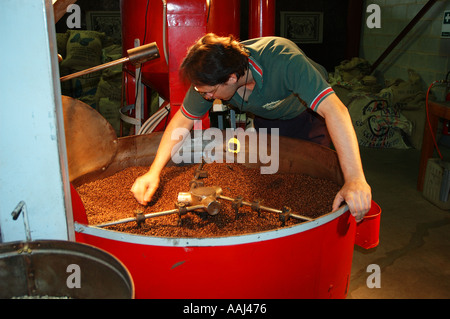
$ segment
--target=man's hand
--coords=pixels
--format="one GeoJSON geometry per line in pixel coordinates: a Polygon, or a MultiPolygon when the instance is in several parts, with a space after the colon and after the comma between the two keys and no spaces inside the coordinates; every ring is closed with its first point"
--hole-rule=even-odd
{"type": "Polygon", "coordinates": [[[136,179],[131,189],[131,191],[138,202],[143,205],[147,205],[151,200],[159,185],[160,180],[159,175],[153,174],[149,172],[141,176],[136,179]]]}
{"type": "Polygon", "coordinates": [[[337,210],[341,204],[345,201],[349,208],[350,212],[355,218],[356,222],[360,222],[364,217],[366,213],[370,210],[372,197],[371,194],[371,189],[365,180],[353,180],[355,181],[346,182],[339,192],[337,194],[333,203],[333,211],[337,210]]]}
{"type": "Polygon", "coordinates": [[[161,172],[171,158],[172,151],[176,153],[175,147],[181,147],[182,142],[192,128],[194,123],[194,121],[185,117],[182,113],[180,108],[170,121],[161,139],[156,156],[148,172],[136,179],[131,189],[131,191],[138,202],[143,205],[147,205],[151,200],[159,185],[161,172]],[[173,138],[172,135],[176,129],[184,129],[185,136],[181,136],[177,133],[173,138]]]}

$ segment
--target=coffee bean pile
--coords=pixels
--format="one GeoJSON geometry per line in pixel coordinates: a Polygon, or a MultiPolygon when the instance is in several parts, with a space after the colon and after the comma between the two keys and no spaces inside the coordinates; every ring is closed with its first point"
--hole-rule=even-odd
{"type": "MultiPolygon", "coordinates": [[[[259,170],[234,163],[213,163],[202,166],[209,176],[202,179],[204,186],[221,186],[224,196],[235,198],[242,195],[244,201],[251,202],[259,200],[261,205],[280,210],[285,206],[291,208],[291,212],[313,218],[317,218],[331,211],[334,198],[341,186],[329,180],[314,178],[307,175],[291,173],[261,174],[259,170]]],[[[131,217],[135,217],[137,211],[147,214],[174,209],[179,192],[189,192],[190,184],[199,165],[173,166],[165,167],[160,176],[160,185],[150,203],[144,207],[137,202],[130,190],[136,178],[148,171],[148,167],[130,167],[119,172],[112,176],[81,185],[77,189],[86,209],[89,225],[94,225],[131,217]]],[[[248,206],[240,206],[237,217],[231,202],[223,199],[217,199],[221,204],[220,212],[213,216],[203,211],[192,211],[180,217],[178,213],[146,219],[139,227],[135,221],[106,227],[107,229],[142,235],[165,237],[183,237],[200,238],[238,235],[277,229],[281,227],[280,214],[261,211],[260,216],[248,206]]],[[[285,223],[284,228],[304,221],[290,217],[285,223]]]]}

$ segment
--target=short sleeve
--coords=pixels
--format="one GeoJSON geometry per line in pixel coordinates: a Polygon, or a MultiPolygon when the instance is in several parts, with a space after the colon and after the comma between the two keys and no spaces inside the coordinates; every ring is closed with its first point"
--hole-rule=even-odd
{"type": "Polygon", "coordinates": [[[197,92],[193,89],[192,85],[188,90],[185,96],[183,103],[181,107],[181,111],[183,115],[192,120],[200,120],[210,109],[213,105],[213,102],[205,99],[197,92]]]}
{"type": "Polygon", "coordinates": [[[334,92],[317,68],[311,63],[307,57],[300,53],[291,56],[286,68],[285,85],[293,92],[299,95],[313,111],[317,111],[317,109],[320,104],[326,97],[334,92]]]}

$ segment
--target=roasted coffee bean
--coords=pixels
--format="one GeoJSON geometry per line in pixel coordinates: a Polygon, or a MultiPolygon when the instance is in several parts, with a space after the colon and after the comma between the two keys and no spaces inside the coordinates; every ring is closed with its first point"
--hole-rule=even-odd
{"type": "MultiPolygon", "coordinates": [[[[331,181],[312,177],[304,174],[282,173],[261,175],[259,170],[235,163],[213,163],[202,166],[209,176],[202,180],[205,186],[221,186],[224,196],[235,198],[242,195],[244,201],[251,202],[258,199],[261,205],[280,210],[285,206],[291,207],[291,212],[313,218],[319,217],[330,212],[334,198],[341,186],[331,181]]],[[[147,171],[148,167],[130,167],[119,172],[112,176],[78,186],[77,190],[84,204],[90,226],[134,216],[137,209],[146,214],[174,209],[179,192],[188,192],[190,182],[193,178],[198,165],[186,165],[184,166],[168,166],[161,173],[160,185],[150,203],[144,207],[138,204],[130,190],[136,178],[147,171]]],[[[180,217],[178,213],[146,219],[139,228],[135,222],[126,223],[107,227],[107,229],[142,235],[162,237],[193,237],[197,238],[240,235],[282,228],[279,214],[261,210],[260,216],[248,206],[239,207],[239,218],[237,219],[232,203],[222,199],[217,199],[221,204],[220,212],[216,215],[212,216],[203,211],[192,211],[180,217]]],[[[289,227],[304,221],[290,217],[283,227],[289,227]]]]}

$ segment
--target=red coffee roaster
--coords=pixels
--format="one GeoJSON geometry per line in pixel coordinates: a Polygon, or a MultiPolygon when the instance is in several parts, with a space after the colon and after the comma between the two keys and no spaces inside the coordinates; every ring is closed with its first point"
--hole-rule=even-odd
{"type": "MultiPolygon", "coordinates": [[[[346,206],[313,220],[275,230],[236,236],[209,238],[171,238],[144,236],[109,230],[89,225],[83,204],[75,189],[79,185],[109,176],[130,166],[149,166],[154,159],[163,132],[117,138],[111,126],[98,114],[96,127],[101,127],[101,147],[80,148],[75,137],[80,131],[74,121],[65,122],[68,151],[76,241],[103,249],[118,258],[128,269],[134,281],[136,298],[247,298],[345,298],[348,291],[353,253],[355,244],[367,249],[375,247],[378,243],[381,209],[375,202],[364,220],[357,224],[346,206]]],[[[279,137],[279,172],[295,172],[328,179],[342,185],[343,179],[336,152],[316,144],[294,139],[279,137]]],[[[74,113],[71,109],[78,109],[78,119],[82,119],[84,111],[92,118],[96,111],[80,101],[63,96],[65,114],[74,113]]],[[[261,163],[243,163],[256,168],[261,163]]],[[[246,145],[241,151],[248,152],[250,146],[246,145]]],[[[78,143],[84,145],[85,138],[80,138],[78,143]]],[[[85,128],[87,122],[81,120],[85,128]]]]}
{"type": "MultiPolygon", "coordinates": [[[[381,208],[374,202],[365,220],[357,224],[345,206],[320,218],[293,226],[265,232],[236,236],[209,238],[167,238],[136,235],[109,230],[88,225],[83,205],[73,187],[72,197],[77,241],[95,246],[109,252],[121,260],[130,272],[134,280],[136,298],[285,298],[345,298],[348,291],[353,253],[355,244],[367,249],[375,247],[378,243],[381,208]]],[[[280,138],[280,156],[283,160],[279,172],[298,172],[342,182],[335,152],[310,143],[280,138]]],[[[105,171],[90,172],[73,181],[75,185],[105,177],[130,165],[149,165],[154,157],[157,148],[151,149],[147,145],[157,145],[161,136],[160,132],[119,139],[117,156],[105,171]]]]}
{"type": "MultiPolygon", "coordinates": [[[[375,247],[378,243],[381,208],[374,202],[365,220],[357,224],[346,206],[319,218],[296,225],[275,230],[236,236],[209,238],[167,238],[136,235],[113,231],[89,225],[84,208],[75,187],[86,182],[106,177],[129,166],[149,166],[155,157],[162,133],[155,129],[155,133],[117,138],[111,127],[82,102],[63,96],[64,115],[77,113],[78,120],[65,121],[75,229],[77,241],[98,247],[114,255],[127,267],[134,281],[136,298],[248,298],[345,298],[348,292],[353,254],[355,244],[365,248],[375,247]],[[88,123],[96,121],[95,129],[90,131],[88,123]],[[76,129],[78,121],[83,129],[76,129]],[[86,121],[84,115],[95,121],[86,121]]],[[[189,46],[208,31],[224,35],[233,34],[239,38],[240,1],[236,0],[176,0],[172,1],[150,0],[122,1],[121,5],[124,51],[134,47],[136,38],[142,44],[157,42],[161,57],[142,65],[142,82],[156,90],[171,106],[169,119],[181,104],[187,87],[178,79],[178,68],[189,46]]],[[[344,183],[336,152],[312,143],[280,137],[279,146],[279,172],[296,172],[344,183]]],[[[251,13],[249,37],[271,35],[273,23],[274,1],[251,0],[251,5],[259,11],[251,13]]],[[[134,66],[127,66],[127,80],[125,85],[129,104],[134,102],[134,66]]],[[[208,119],[204,118],[203,128],[208,128],[208,119]]]]}

